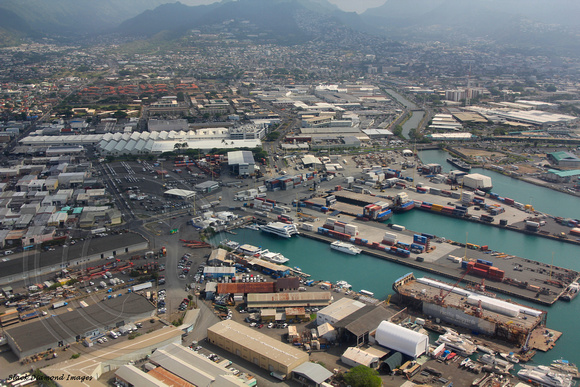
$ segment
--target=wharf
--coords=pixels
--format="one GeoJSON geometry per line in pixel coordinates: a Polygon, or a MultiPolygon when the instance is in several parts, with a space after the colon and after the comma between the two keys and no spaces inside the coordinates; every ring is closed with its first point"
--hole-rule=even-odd
{"type": "MultiPolygon", "coordinates": [[[[558,267],[527,259],[505,254],[492,255],[478,250],[467,250],[467,259],[477,259],[492,260],[494,266],[505,271],[505,277],[511,279],[503,282],[493,282],[489,280],[485,282],[486,290],[505,294],[509,296],[520,298],[543,305],[551,305],[555,303],[568,285],[579,278],[580,273],[569,269],[558,267]]],[[[420,270],[456,280],[460,280],[470,286],[475,288],[483,282],[481,277],[465,274],[459,263],[453,262],[452,257],[464,257],[465,249],[458,242],[446,243],[430,243],[435,249],[428,253],[419,254],[425,260],[421,262],[416,260],[417,254],[413,254],[408,258],[404,258],[379,250],[375,250],[365,246],[359,246],[365,254],[420,270]]],[[[380,242],[385,229],[380,229],[378,223],[350,222],[359,225],[360,232],[359,236],[367,239],[371,242],[380,242]]],[[[313,232],[301,230],[301,236],[331,244],[336,239],[313,232]]],[[[402,231],[388,230],[399,234],[399,240],[410,242],[414,233],[408,230],[402,231]]]]}

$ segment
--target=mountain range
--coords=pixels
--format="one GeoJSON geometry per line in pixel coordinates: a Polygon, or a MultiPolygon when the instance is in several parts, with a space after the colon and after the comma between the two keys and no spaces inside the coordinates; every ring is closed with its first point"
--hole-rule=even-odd
{"type": "Polygon", "coordinates": [[[577,17],[580,13],[580,2],[565,0],[386,0],[384,4],[360,14],[345,12],[326,0],[225,0],[213,3],[209,0],[184,0],[174,3],[160,0],[0,0],[0,43],[9,44],[23,37],[54,36],[68,38],[106,34],[116,34],[129,37],[150,37],[165,31],[164,36],[179,37],[191,30],[219,32],[225,29],[239,37],[256,39],[279,43],[292,44],[329,38],[329,31],[341,33],[364,33],[402,41],[443,41],[462,43],[478,40],[505,45],[511,45],[550,53],[555,51],[580,54],[580,44],[577,38],[580,28],[577,17]]]}

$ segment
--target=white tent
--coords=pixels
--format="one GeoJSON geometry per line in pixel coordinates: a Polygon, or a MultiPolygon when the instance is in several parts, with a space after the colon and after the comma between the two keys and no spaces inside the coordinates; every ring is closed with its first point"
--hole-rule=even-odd
{"type": "Polygon", "coordinates": [[[429,350],[429,341],[428,336],[417,332],[392,323],[384,320],[377,329],[375,337],[377,342],[384,347],[400,352],[405,355],[416,358],[429,350]]]}

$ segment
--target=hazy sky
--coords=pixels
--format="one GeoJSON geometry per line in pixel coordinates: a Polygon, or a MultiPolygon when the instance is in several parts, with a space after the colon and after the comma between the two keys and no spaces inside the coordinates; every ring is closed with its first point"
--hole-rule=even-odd
{"type": "Polygon", "coordinates": [[[341,8],[342,10],[351,12],[354,11],[359,13],[363,12],[368,8],[372,8],[377,7],[385,3],[386,0],[327,0],[331,3],[335,4],[341,8]]]}
{"type": "MultiPolygon", "coordinates": [[[[327,0],[331,3],[336,5],[340,8],[345,11],[362,13],[368,8],[373,8],[384,4],[386,0],[327,0]]],[[[192,5],[210,4],[218,0],[180,0],[183,4],[192,5]]]]}

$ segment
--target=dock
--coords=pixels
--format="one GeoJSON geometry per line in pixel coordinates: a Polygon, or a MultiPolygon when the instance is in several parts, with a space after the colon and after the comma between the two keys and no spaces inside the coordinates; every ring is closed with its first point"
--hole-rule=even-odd
{"type": "MultiPolygon", "coordinates": [[[[580,273],[573,270],[550,265],[528,259],[505,254],[492,255],[478,250],[468,250],[468,259],[479,259],[492,260],[495,267],[505,271],[507,280],[501,282],[485,281],[485,289],[489,292],[496,292],[523,299],[543,305],[551,305],[555,303],[568,285],[580,277],[580,273]]],[[[465,273],[460,264],[453,261],[451,257],[464,257],[465,251],[464,245],[451,241],[438,243],[430,243],[435,248],[431,253],[413,254],[408,258],[404,258],[365,246],[359,246],[364,253],[374,257],[445,277],[455,280],[460,280],[469,286],[476,288],[480,286],[483,278],[465,273]],[[416,256],[421,256],[424,261],[418,261],[416,256]]],[[[327,243],[331,243],[337,239],[301,229],[301,236],[327,243]]],[[[371,241],[381,242],[381,237],[374,237],[362,229],[360,235],[371,241]]],[[[407,230],[398,232],[402,240],[405,236],[410,240],[415,232],[407,230]]],[[[360,228],[369,228],[377,224],[365,221],[366,225],[357,222],[360,228]]],[[[377,228],[379,235],[386,230],[377,228]]]]}

